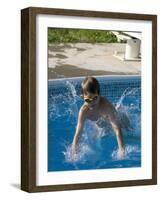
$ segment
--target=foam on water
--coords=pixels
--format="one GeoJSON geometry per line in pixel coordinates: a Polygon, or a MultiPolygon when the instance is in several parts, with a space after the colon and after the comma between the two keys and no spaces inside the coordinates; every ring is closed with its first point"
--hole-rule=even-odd
{"type": "Polygon", "coordinates": [[[78,148],[77,152],[72,156],[71,153],[71,145],[67,146],[66,147],[66,151],[63,152],[65,157],[65,161],[71,163],[75,163],[80,162],[78,163],[83,163],[85,162],[87,157],[91,155],[91,156],[94,155],[94,151],[91,149],[89,145],[85,143],[81,143],[78,148]]]}
{"type": "MultiPolygon", "coordinates": [[[[126,145],[125,148],[125,153],[124,158],[121,158],[121,160],[124,159],[124,160],[131,159],[132,154],[135,153],[140,153],[140,148],[138,146],[134,145],[133,146],[131,145],[126,145]]],[[[114,150],[111,155],[112,159],[115,160],[120,160],[120,158],[118,156],[118,150],[114,150]]]]}

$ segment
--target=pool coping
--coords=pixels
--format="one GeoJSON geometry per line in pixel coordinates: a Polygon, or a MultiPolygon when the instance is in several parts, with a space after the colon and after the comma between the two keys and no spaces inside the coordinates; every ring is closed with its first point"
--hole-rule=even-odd
{"type": "MultiPolygon", "coordinates": [[[[128,77],[138,78],[142,76],[140,75],[97,75],[93,77],[99,78],[103,77],[102,78],[104,77],[111,78],[121,77],[119,78],[130,78],[128,77]]],[[[49,82],[55,81],[59,81],[63,80],[61,81],[69,80],[82,79],[86,77],[87,76],[82,76],[78,77],[68,77],[64,78],[52,79],[48,79],[49,82]]]]}

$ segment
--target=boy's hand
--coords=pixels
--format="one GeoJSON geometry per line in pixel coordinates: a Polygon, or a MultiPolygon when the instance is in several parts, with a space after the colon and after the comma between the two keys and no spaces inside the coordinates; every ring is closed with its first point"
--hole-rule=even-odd
{"type": "Polygon", "coordinates": [[[72,161],[76,160],[76,148],[75,144],[72,144],[71,149],[71,160],[74,160],[72,161]]]}
{"type": "Polygon", "coordinates": [[[117,154],[117,158],[120,159],[124,159],[125,157],[125,149],[123,148],[119,148],[117,154]]]}

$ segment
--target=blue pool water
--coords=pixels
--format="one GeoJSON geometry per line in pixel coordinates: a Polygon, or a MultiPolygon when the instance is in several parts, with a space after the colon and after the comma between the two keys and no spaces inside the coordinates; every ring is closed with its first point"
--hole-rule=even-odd
{"type": "Polygon", "coordinates": [[[110,125],[100,120],[103,125],[98,128],[95,123],[88,120],[86,121],[80,141],[79,148],[74,161],[71,159],[70,150],[71,145],[75,131],[79,109],[83,103],[83,101],[80,97],[80,85],[82,81],[82,78],[71,79],[49,80],[48,83],[48,171],[80,170],[86,169],[99,169],[116,168],[139,167],[141,166],[141,78],[138,76],[104,76],[102,77],[97,77],[101,88],[101,95],[107,97],[113,104],[117,110],[122,128],[125,147],[125,158],[121,160],[117,158],[117,144],[115,135],[110,125]],[[123,123],[128,116],[130,124],[127,128],[127,122],[123,123]]]}

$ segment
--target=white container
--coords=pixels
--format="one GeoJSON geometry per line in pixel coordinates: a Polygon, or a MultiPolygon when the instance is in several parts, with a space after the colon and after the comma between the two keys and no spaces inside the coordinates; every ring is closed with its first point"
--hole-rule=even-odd
{"type": "Polygon", "coordinates": [[[125,55],[125,59],[130,59],[139,58],[140,49],[141,41],[140,39],[128,39],[126,45],[125,55]]]}

